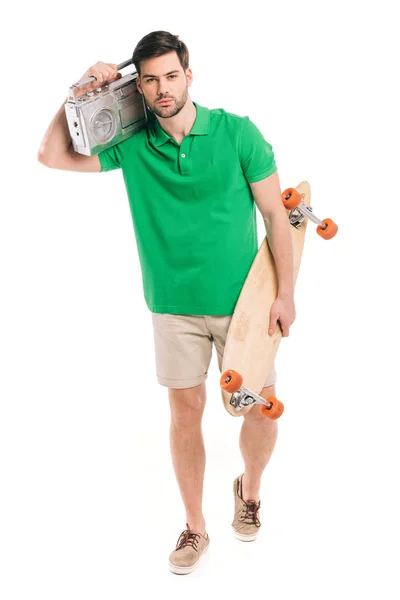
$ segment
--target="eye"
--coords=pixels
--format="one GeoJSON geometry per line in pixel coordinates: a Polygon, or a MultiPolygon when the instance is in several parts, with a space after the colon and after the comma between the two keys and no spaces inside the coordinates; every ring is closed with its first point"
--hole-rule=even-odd
{"type": "MultiPolygon", "coordinates": [[[[147,78],[147,80],[145,81],[150,82],[154,80],[154,78],[153,78],[147,78]]],[[[176,78],[177,76],[173,74],[168,76],[170,77],[168,78],[176,78]]]]}

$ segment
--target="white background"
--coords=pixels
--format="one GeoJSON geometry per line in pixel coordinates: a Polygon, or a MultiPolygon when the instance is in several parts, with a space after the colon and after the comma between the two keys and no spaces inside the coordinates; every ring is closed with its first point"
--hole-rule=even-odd
{"type": "MultiPolygon", "coordinates": [[[[398,138],[398,28],[392,2],[225,2],[177,3],[89,2],[56,4],[41,2],[9,7],[2,43],[2,157],[0,237],[1,469],[1,595],[3,599],[129,599],[141,588],[140,597],[165,596],[199,598],[215,592],[231,598],[260,595],[271,599],[398,598],[399,531],[398,459],[399,455],[398,326],[398,138]],[[178,35],[189,47],[194,80],[189,96],[200,104],[251,117],[274,148],[282,190],[307,179],[311,184],[314,213],[337,221],[340,231],[332,241],[321,240],[310,223],[295,294],[297,317],[277,356],[277,395],[285,404],[276,447],[261,483],[261,533],[255,544],[243,544],[232,537],[233,479],[244,470],[238,442],[242,418],[231,418],[222,406],[215,350],[207,381],[208,398],[203,423],[207,460],[204,489],[204,512],[211,543],[208,555],[194,573],[183,578],[169,573],[167,559],[185,525],[185,515],[170,457],[168,391],[156,382],[151,317],[145,304],[133,228],[121,170],[103,174],[75,173],[47,169],[37,161],[37,152],[48,125],[66,97],[68,88],[97,60],[119,63],[130,58],[137,42],[149,32],[162,29],[178,35]]],[[[265,232],[258,212],[259,243],[265,232]]]]}

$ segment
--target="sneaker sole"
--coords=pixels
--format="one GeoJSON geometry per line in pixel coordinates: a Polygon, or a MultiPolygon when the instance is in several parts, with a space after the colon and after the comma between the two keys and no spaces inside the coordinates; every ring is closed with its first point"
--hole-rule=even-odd
{"type": "Polygon", "coordinates": [[[199,563],[201,559],[208,550],[210,544],[208,544],[206,548],[203,550],[201,555],[197,561],[193,565],[185,567],[186,566],[181,566],[173,565],[170,561],[169,563],[169,567],[171,572],[177,574],[188,574],[195,570],[199,563]]]}
{"type": "Polygon", "coordinates": [[[238,540],[246,542],[255,541],[258,535],[258,532],[257,534],[253,534],[247,535],[241,534],[236,531],[234,527],[232,527],[233,531],[235,536],[238,540]]]}

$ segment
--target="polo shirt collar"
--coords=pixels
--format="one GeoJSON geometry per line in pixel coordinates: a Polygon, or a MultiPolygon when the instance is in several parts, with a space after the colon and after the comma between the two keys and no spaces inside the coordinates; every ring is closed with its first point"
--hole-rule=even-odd
{"type": "MultiPolygon", "coordinates": [[[[196,108],[196,118],[188,135],[208,135],[209,130],[210,112],[208,108],[200,106],[200,105],[193,101],[196,108]]],[[[174,139],[166,133],[159,123],[158,119],[153,114],[153,120],[152,132],[154,137],[153,144],[158,147],[168,141],[174,139]]]]}

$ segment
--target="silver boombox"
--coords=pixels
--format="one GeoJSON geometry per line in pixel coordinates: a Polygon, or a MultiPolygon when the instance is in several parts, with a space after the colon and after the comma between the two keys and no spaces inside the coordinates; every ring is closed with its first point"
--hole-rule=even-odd
{"type": "MultiPolygon", "coordinates": [[[[96,78],[90,77],[73,85],[69,88],[68,99],[65,105],[66,116],[74,150],[81,154],[92,156],[128,138],[142,129],[148,121],[148,114],[143,95],[137,90],[136,79],[139,74],[135,71],[109,83],[104,84],[100,87],[81,96],[75,97],[75,89],[81,87],[96,78]]],[[[132,63],[132,60],[128,60],[118,65],[118,71],[132,63]]]]}

